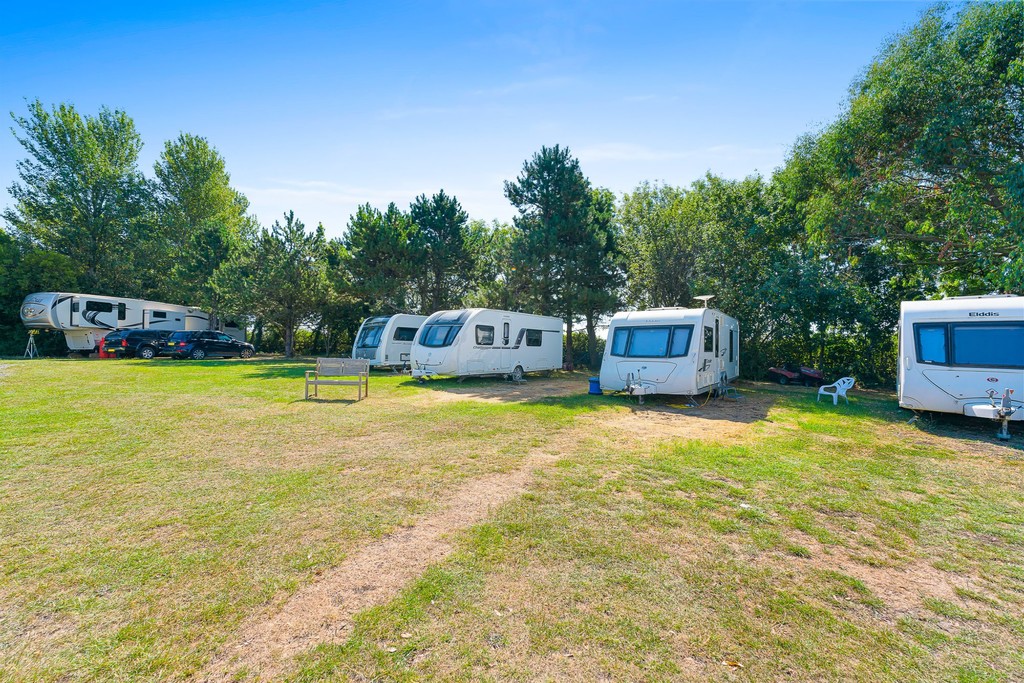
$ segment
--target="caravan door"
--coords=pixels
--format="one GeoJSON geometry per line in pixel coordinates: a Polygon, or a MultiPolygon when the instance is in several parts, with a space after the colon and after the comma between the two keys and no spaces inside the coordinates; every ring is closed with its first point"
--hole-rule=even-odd
{"type": "Polygon", "coordinates": [[[511,318],[508,316],[503,316],[501,321],[500,338],[501,345],[500,356],[500,372],[511,372],[511,346],[512,342],[511,335],[511,318]]]}
{"type": "Polygon", "coordinates": [[[697,341],[698,346],[696,387],[698,392],[702,392],[716,383],[719,372],[719,361],[717,347],[716,321],[705,315],[702,319],[702,325],[700,330],[695,330],[695,334],[698,334],[697,341]]]}

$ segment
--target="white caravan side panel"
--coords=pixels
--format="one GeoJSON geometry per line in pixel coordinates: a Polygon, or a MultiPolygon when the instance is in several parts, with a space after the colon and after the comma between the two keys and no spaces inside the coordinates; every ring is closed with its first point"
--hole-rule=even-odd
{"type": "Polygon", "coordinates": [[[899,335],[898,400],[901,407],[909,409],[990,417],[991,401],[986,393],[992,389],[1000,399],[1007,388],[1013,390],[1012,405],[1018,409],[1009,419],[1024,421],[1024,296],[986,296],[982,297],[962,297],[932,301],[902,302],[899,335]]]}
{"type": "Polygon", "coordinates": [[[441,375],[470,376],[511,374],[518,367],[527,372],[561,369],[563,348],[563,324],[560,318],[489,309],[466,309],[434,313],[421,327],[412,350],[412,372],[414,377],[441,375]]]}

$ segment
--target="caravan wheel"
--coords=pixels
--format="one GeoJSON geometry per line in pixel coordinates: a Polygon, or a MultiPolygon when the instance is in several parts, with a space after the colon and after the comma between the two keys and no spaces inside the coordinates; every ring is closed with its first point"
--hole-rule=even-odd
{"type": "Polygon", "coordinates": [[[511,375],[512,380],[516,382],[523,381],[524,371],[521,365],[517,365],[514,369],[511,375]]]}

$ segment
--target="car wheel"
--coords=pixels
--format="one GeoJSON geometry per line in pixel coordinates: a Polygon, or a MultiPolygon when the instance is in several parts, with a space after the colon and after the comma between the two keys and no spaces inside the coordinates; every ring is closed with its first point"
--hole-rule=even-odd
{"type": "Polygon", "coordinates": [[[240,357],[243,359],[248,359],[252,358],[253,354],[253,350],[248,348],[244,348],[240,353],[240,357]]]}
{"type": "Polygon", "coordinates": [[[202,349],[194,349],[189,356],[193,360],[202,360],[207,356],[206,352],[202,349]]]}
{"type": "Polygon", "coordinates": [[[154,358],[156,354],[155,349],[149,346],[140,348],[137,352],[137,357],[144,359],[149,360],[154,358]]]}
{"type": "Polygon", "coordinates": [[[514,369],[511,375],[512,381],[519,382],[523,380],[524,371],[521,365],[517,365],[514,369]]]}
{"type": "Polygon", "coordinates": [[[780,375],[778,379],[779,384],[784,386],[788,384],[788,378],[784,376],[780,375]]]}

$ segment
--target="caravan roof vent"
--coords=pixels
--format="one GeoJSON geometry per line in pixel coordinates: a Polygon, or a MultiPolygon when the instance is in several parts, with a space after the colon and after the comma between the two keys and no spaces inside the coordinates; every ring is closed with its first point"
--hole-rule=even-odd
{"type": "Polygon", "coordinates": [[[715,297],[715,295],[702,295],[693,297],[694,299],[702,302],[704,308],[707,308],[709,300],[715,297]]]}

